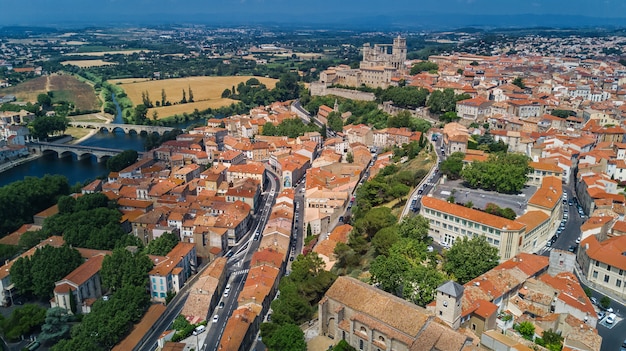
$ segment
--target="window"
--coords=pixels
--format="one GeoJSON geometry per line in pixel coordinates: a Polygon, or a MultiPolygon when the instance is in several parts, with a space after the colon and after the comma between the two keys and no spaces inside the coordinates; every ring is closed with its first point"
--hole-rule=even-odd
{"type": "Polygon", "coordinates": [[[599,261],[595,261],[595,266],[598,267],[599,267],[599,261]]]}
{"type": "Polygon", "coordinates": [[[443,314],[441,310],[439,312],[439,316],[443,316],[441,315],[443,314]]]}
{"type": "Polygon", "coordinates": [[[473,322],[472,325],[472,330],[476,331],[474,330],[476,330],[476,326],[473,322]]]}
{"type": "Polygon", "coordinates": [[[363,340],[359,340],[359,349],[362,350],[364,349],[364,344],[363,340]]]}
{"type": "Polygon", "coordinates": [[[607,271],[610,272],[611,270],[611,266],[609,265],[607,265],[607,271]]]}
{"type": "Polygon", "coordinates": [[[616,287],[619,287],[617,288],[621,287],[621,285],[622,281],[620,279],[616,279],[616,287]]]}
{"type": "Polygon", "coordinates": [[[608,274],[607,276],[605,273],[604,278],[604,282],[607,283],[608,283],[610,278],[608,274]]]}
{"type": "Polygon", "coordinates": [[[620,268],[619,273],[620,276],[623,275],[623,269],[621,269],[620,268]]]}
{"type": "Polygon", "coordinates": [[[593,278],[597,278],[598,276],[598,272],[597,271],[593,271],[593,275],[592,273],[593,278]]]}

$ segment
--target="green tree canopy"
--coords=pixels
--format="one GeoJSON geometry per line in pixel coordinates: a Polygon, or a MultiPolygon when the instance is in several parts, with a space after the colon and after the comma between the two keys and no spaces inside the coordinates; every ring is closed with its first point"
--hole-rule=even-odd
{"type": "Polygon", "coordinates": [[[30,124],[31,133],[34,137],[44,139],[51,135],[61,132],[64,132],[67,128],[69,120],[65,116],[59,115],[54,115],[52,116],[39,116],[34,119],[30,124]]]}
{"type": "Polygon", "coordinates": [[[439,67],[436,63],[428,61],[424,61],[414,64],[411,68],[410,74],[413,75],[426,71],[437,71],[439,67]]]}
{"type": "Polygon", "coordinates": [[[152,268],[153,264],[149,257],[144,253],[139,252],[135,254],[124,248],[116,248],[111,255],[105,257],[102,264],[101,272],[102,284],[110,289],[114,291],[130,286],[142,287],[146,285],[148,277],[147,274],[152,268]]]}
{"type": "Polygon", "coordinates": [[[83,263],[83,259],[78,251],[68,246],[63,246],[58,248],[47,245],[36,250],[34,254],[30,257],[23,257],[17,260],[11,268],[11,278],[17,289],[22,293],[27,294],[31,293],[36,296],[43,299],[51,297],[54,287],[54,283],[60,280],[83,263]]]}
{"type": "Polygon", "coordinates": [[[138,156],[138,152],[134,150],[126,150],[121,153],[108,159],[106,163],[108,169],[112,172],[118,172],[131,165],[137,161],[138,156]]]}
{"type": "Polygon", "coordinates": [[[168,232],[155,239],[151,241],[148,245],[145,250],[148,255],[166,256],[179,242],[178,237],[172,233],[168,232]]]}
{"type": "Polygon", "coordinates": [[[463,168],[463,161],[465,157],[465,154],[461,152],[456,152],[451,154],[448,158],[441,162],[440,171],[444,174],[450,179],[459,179],[461,176],[461,172],[463,168]]]}
{"type": "Polygon", "coordinates": [[[307,347],[303,332],[298,325],[292,324],[284,324],[279,326],[270,336],[263,338],[263,342],[270,350],[281,351],[306,351],[307,347]]]}
{"type": "Polygon", "coordinates": [[[34,304],[27,304],[22,307],[13,310],[9,318],[1,321],[2,330],[4,335],[8,340],[15,341],[20,340],[21,337],[27,337],[32,332],[44,323],[46,312],[44,308],[34,304]]]}
{"type": "Polygon", "coordinates": [[[464,237],[457,239],[449,250],[445,253],[444,262],[444,270],[449,274],[455,277],[460,284],[464,284],[497,266],[499,262],[499,258],[498,249],[487,242],[485,236],[477,236],[470,239],[464,237]]]}
{"type": "Polygon", "coordinates": [[[452,112],[456,110],[456,102],[463,100],[469,99],[471,97],[467,94],[455,94],[454,89],[447,88],[442,91],[438,90],[433,91],[430,95],[426,104],[429,108],[432,113],[438,114],[442,114],[448,112],[452,112]]]}
{"type": "Polygon", "coordinates": [[[342,132],[343,128],[343,121],[341,117],[340,113],[334,111],[330,113],[329,114],[327,118],[330,129],[336,132],[342,132]]]}
{"type": "Polygon", "coordinates": [[[38,339],[44,345],[54,344],[60,340],[65,339],[70,337],[70,331],[71,327],[70,323],[74,321],[74,317],[63,308],[59,307],[55,307],[48,309],[45,315],[45,322],[41,328],[42,332],[39,334],[38,339]]]}
{"type": "Polygon", "coordinates": [[[512,84],[517,86],[522,89],[525,89],[526,87],[525,85],[522,77],[517,77],[513,80],[512,84]]]}
{"type": "Polygon", "coordinates": [[[515,193],[520,191],[524,186],[527,179],[527,175],[533,170],[529,165],[529,158],[522,154],[492,154],[487,161],[475,161],[463,168],[461,175],[466,182],[473,188],[479,188],[487,190],[494,190],[501,193],[515,193]]]}

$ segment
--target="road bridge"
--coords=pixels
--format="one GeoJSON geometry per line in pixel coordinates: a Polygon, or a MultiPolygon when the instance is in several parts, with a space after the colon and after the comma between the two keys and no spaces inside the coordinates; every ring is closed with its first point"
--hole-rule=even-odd
{"type": "Polygon", "coordinates": [[[26,144],[26,145],[31,153],[40,154],[55,152],[59,158],[75,155],[79,160],[93,156],[97,158],[98,162],[100,162],[107,158],[117,155],[125,151],[121,149],[102,148],[104,147],[87,146],[41,142],[32,142],[26,144]]]}
{"type": "Polygon", "coordinates": [[[83,122],[82,122],[69,122],[69,125],[79,128],[83,128],[96,129],[100,131],[107,130],[110,134],[116,130],[121,130],[127,134],[133,132],[139,134],[143,132],[151,134],[152,133],[156,133],[162,135],[175,129],[172,127],[168,127],[145,125],[120,124],[112,123],[83,122]]]}

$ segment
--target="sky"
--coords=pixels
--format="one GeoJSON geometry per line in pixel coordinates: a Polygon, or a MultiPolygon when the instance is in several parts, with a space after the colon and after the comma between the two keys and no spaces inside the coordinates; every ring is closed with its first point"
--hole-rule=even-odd
{"type": "Polygon", "coordinates": [[[110,22],[141,23],[223,23],[240,24],[269,22],[306,24],[341,23],[349,27],[350,23],[369,22],[377,18],[390,23],[399,23],[419,25],[419,22],[458,22],[462,25],[475,21],[477,25],[490,25],[482,22],[498,21],[497,17],[518,18],[542,18],[543,22],[550,23],[550,16],[555,16],[566,25],[569,17],[572,26],[577,26],[576,16],[594,18],[593,22],[602,23],[601,18],[612,18],[611,23],[626,23],[626,0],[411,0],[194,0],[3,0],[0,9],[0,25],[42,25],[72,23],[100,24],[110,22]]]}

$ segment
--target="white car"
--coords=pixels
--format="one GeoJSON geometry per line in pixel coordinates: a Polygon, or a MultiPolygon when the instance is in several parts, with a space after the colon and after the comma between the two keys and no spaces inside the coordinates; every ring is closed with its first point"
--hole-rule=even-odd
{"type": "Polygon", "coordinates": [[[606,319],[606,323],[609,324],[613,324],[615,321],[616,317],[615,313],[610,313],[606,319]]]}
{"type": "Polygon", "coordinates": [[[212,321],[213,323],[217,323],[219,319],[219,315],[214,315],[212,321]]]}

